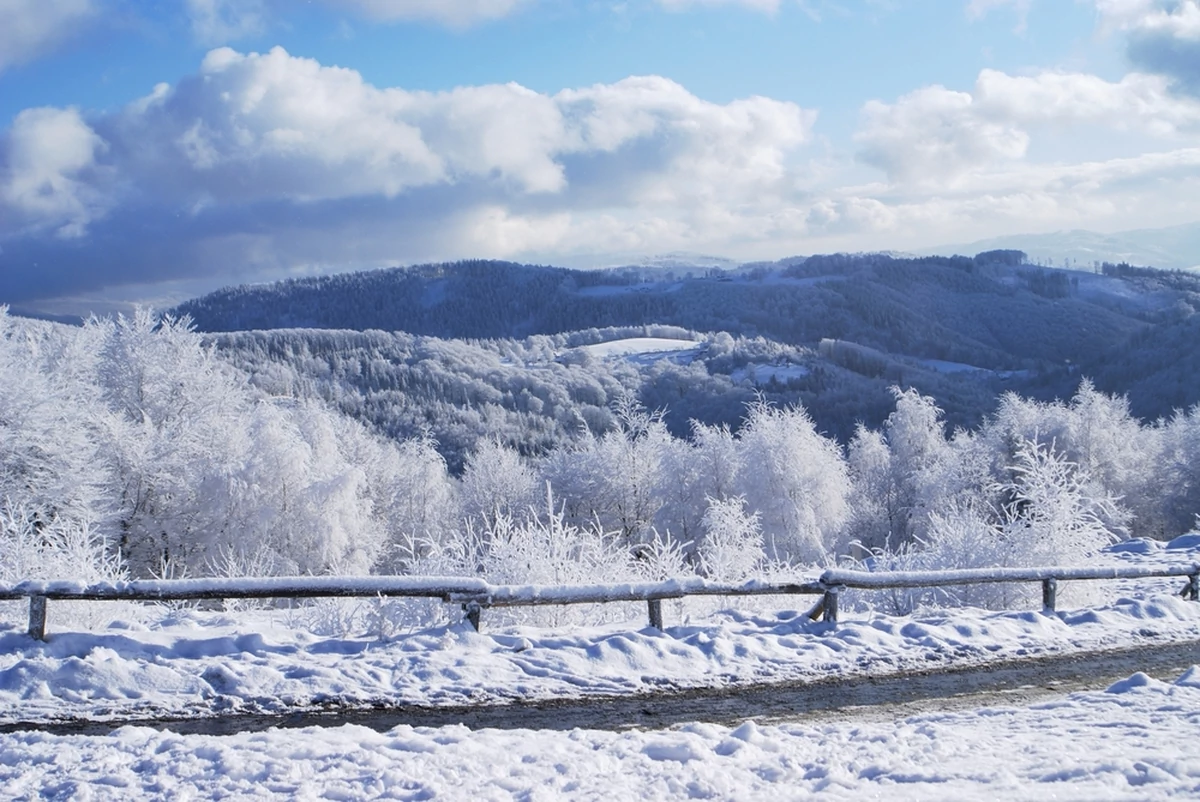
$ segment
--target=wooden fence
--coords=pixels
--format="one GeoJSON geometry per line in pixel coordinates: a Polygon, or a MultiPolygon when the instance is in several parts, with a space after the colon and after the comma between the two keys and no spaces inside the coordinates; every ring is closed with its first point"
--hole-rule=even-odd
{"type": "Polygon", "coordinates": [[[827,570],[819,578],[792,582],[749,581],[744,583],[721,583],[698,578],[677,579],[654,583],[551,586],[523,585],[495,585],[470,577],[319,577],[205,578],[174,580],[150,580],[89,584],[69,581],[27,581],[0,588],[0,600],[29,599],[29,635],[44,641],[49,600],[158,602],[165,601],[284,598],[292,599],[405,597],[437,599],[462,606],[466,618],[478,631],[483,610],[494,607],[646,602],[650,626],[663,629],[662,600],[698,596],[815,595],[821,597],[808,616],[837,623],[839,593],[848,588],[868,590],[961,586],[990,583],[1041,583],[1045,610],[1054,611],[1058,581],[1188,577],[1182,596],[1200,602],[1200,563],[1169,566],[998,568],[916,572],[827,570]]]}

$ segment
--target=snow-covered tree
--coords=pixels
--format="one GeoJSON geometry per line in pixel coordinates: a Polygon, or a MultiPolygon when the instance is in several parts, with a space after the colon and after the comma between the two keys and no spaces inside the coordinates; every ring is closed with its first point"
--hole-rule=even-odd
{"type": "Polygon", "coordinates": [[[739,456],[736,489],[745,498],[746,506],[760,516],[767,554],[770,558],[801,563],[817,563],[825,561],[839,540],[849,517],[850,482],[846,463],[836,442],[817,433],[811,419],[802,408],[775,408],[760,400],[750,406],[747,419],[737,438],[739,456]]]}
{"type": "Polygon", "coordinates": [[[517,520],[533,515],[538,502],[539,482],[536,471],[514,450],[507,447],[495,439],[485,441],[467,458],[461,482],[461,502],[463,519],[486,528],[492,526],[501,515],[517,520]]]}
{"type": "Polygon", "coordinates": [[[698,549],[700,566],[705,576],[716,581],[736,582],[751,578],[762,567],[764,560],[763,537],[756,514],[746,513],[743,498],[736,497],[724,500],[712,499],[703,517],[704,538],[698,549]]]}

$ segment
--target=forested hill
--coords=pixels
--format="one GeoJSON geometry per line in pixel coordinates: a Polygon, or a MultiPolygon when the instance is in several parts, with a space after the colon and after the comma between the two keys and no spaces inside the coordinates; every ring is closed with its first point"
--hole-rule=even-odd
{"type": "Polygon", "coordinates": [[[479,261],[363,272],[225,289],[180,305],[174,312],[189,315],[199,330],[211,332],[287,328],[402,331],[445,338],[496,338],[558,333],[596,327],[665,324],[696,330],[764,336],[788,344],[814,346],[823,339],[846,340],[890,353],[965,363],[988,369],[1036,368],[1069,360],[1077,364],[1091,354],[1117,346],[1152,322],[1160,322],[1189,290],[1130,288],[1129,279],[1022,265],[1019,252],[1005,251],[966,257],[898,258],[882,254],[814,256],[723,272],[698,268],[692,272],[642,268],[590,271],[479,261]]]}

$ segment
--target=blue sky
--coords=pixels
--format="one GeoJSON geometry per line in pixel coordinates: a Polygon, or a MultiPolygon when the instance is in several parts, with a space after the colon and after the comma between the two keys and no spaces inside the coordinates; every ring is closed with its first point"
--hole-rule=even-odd
{"type": "Polygon", "coordinates": [[[184,0],[178,4],[121,0],[0,0],[0,300],[20,305],[54,297],[168,299],[232,282],[474,256],[590,266],[676,250],[754,259],[839,250],[912,249],[1010,234],[1084,228],[1103,232],[1200,220],[1200,4],[1195,0],[453,0],[184,0]]]}

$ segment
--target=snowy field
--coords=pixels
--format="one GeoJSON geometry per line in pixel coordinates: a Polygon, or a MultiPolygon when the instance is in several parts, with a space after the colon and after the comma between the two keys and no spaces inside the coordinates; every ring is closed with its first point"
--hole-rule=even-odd
{"type": "Polygon", "coordinates": [[[669,355],[679,356],[697,351],[703,345],[695,341],[665,338],[643,337],[636,337],[614,340],[590,345],[580,346],[581,350],[598,359],[610,359],[621,358],[650,364],[669,355]]]}
{"type": "Polygon", "coordinates": [[[807,366],[791,364],[777,365],[758,363],[751,363],[745,367],[736,369],[730,373],[730,380],[736,383],[746,383],[758,386],[766,385],[773,380],[781,384],[785,384],[790,380],[804,378],[812,372],[807,366]]]}

